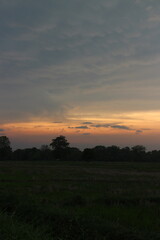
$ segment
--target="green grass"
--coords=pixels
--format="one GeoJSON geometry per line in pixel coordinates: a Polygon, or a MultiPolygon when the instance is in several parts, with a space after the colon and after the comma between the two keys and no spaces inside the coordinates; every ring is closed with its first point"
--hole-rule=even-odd
{"type": "Polygon", "coordinates": [[[9,240],[20,240],[40,239],[47,240],[89,240],[129,240],[160,240],[160,163],[135,163],[131,162],[117,163],[93,162],[61,162],[56,161],[54,162],[0,162],[0,239],[9,240]]]}

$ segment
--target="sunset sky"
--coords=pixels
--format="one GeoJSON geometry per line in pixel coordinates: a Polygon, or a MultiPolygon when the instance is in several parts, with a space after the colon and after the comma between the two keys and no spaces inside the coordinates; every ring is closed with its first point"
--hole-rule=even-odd
{"type": "Polygon", "coordinates": [[[156,0],[26,0],[1,0],[0,13],[1,18],[0,25],[0,135],[5,135],[9,137],[13,148],[39,147],[43,144],[49,144],[54,137],[61,135],[66,136],[71,145],[81,148],[92,147],[98,145],[104,145],[133,146],[139,144],[145,145],[148,150],[155,149],[160,149],[160,1],[156,0]]]}

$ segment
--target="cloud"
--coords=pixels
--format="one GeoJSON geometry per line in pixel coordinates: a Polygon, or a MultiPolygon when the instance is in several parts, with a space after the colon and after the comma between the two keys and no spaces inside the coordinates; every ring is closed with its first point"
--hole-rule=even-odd
{"type": "Polygon", "coordinates": [[[102,128],[106,128],[110,127],[110,124],[95,124],[97,125],[92,125],[92,127],[99,128],[104,127],[102,128]]]}
{"type": "Polygon", "coordinates": [[[78,129],[89,129],[89,127],[85,126],[79,126],[74,128],[78,129]]]}
{"type": "Polygon", "coordinates": [[[88,124],[89,125],[94,123],[91,122],[84,122],[81,124],[88,124]]]}
{"type": "Polygon", "coordinates": [[[141,130],[136,130],[135,134],[136,132],[136,134],[140,134],[144,132],[141,130]]]}
{"type": "Polygon", "coordinates": [[[78,126],[76,127],[69,127],[67,128],[74,129],[89,129],[89,127],[87,126],[78,126]]]}
{"type": "Polygon", "coordinates": [[[119,129],[126,130],[134,130],[130,128],[130,127],[122,125],[113,125],[109,127],[119,129]]]}
{"type": "MultiPolygon", "coordinates": [[[[1,78],[0,87],[0,107],[1,111],[0,116],[3,122],[24,121],[29,121],[33,119],[46,119],[52,121],[54,116],[55,120],[68,118],[68,116],[72,117],[74,109],[79,108],[79,113],[85,108],[85,113],[89,112],[93,115],[102,113],[119,112],[159,109],[159,65],[160,61],[159,56],[160,49],[159,42],[159,17],[160,3],[148,1],[102,0],[74,1],[76,0],[62,1],[54,1],[46,0],[44,6],[44,1],[27,1],[13,0],[12,3],[8,0],[3,0],[1,6],[0,12],[1,16],[1,25],[0,27],[2,38],[0,49],[1,58],[0,63],[1,78]]],[[[92,124],[91,122],[81,124],[92,124]]],[[[107,125],[103,127],[112,127],[107,125]]]]}
{"type": "Polygon", "coordinates": [[[115,129],[129,130],[133,130],[133,129],[127,126],[123,125],[115,125],[108,123],[110,124],[102,124],[92,125],[92,127],[99,128],[110,128],[108,127],[115,129]]]}

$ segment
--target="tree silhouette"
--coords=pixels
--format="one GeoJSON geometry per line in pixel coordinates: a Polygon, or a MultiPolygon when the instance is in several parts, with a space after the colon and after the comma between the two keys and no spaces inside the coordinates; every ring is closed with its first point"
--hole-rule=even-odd
{"type": "Polygon", "coordinates": [[[94,160],[101,161],[106,160],[106,147],[101,145],[97,145],[99,146],[96,146],[93,148],[94,160]]]}
{"type": "Polygon", "coordinates": [[[0,139],[0,149],[8,147],[10,147],[10,143],[9,138],[5,136],[1,136],[0,139]]]}
{"type": "Polygon", "coordinates": [[[61,135],[61,136],[58,137],[54,139],[52,139],[52,141],[50,145],[52,148],[54,152],[54,157],[56,157],[56,159],[61,159],[65,156],[66,157],[69,151],[69,143],[66,138],[66,137],[61,135]]]}
{"type": "Polygon", "coordinates": [[[54,139],[52,139],[52,141],[50,145],[51,146],[53,150],[61,149],[65,149],[65,148],[69,147],[69,143],[66,139],[64,135],[63,137],[62,135],[54,139]]]}
{"type": "Polygon", "coordinates": [[[94,158],[94,154],[93,149],[87,148],[85,149],[84,150],[82,156],[82,158],[86,161],[92,161],[94,158]]]}
{"type": "Polygon", "coordinates": [[[133,146],[132,149],[132,154],[133,160],[137,161],[141,160],[145,160],[145,156],[146,148],[142,145],[135,145],[137,146],[133,146]]]}
{"type": "Polygon", "coordinates": [[[12,150],[10,144],[9,138],[5,136],[1,136],[0,139],[0,159],[3,160],[9,160],[11,157],[12,150]]]}
{"type": "Polygon", "coordinates": [[[132,147],[132,151],[135,153],[139,153],[137,154],[141,153],[145,153],[146,149],[143,145],[137,145],[132,147]]]}

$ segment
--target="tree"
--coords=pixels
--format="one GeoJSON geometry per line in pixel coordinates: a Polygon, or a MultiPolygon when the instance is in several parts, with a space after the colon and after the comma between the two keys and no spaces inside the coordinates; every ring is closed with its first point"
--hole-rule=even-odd
{"type": "Polygon", "coordinates": [[[69,143],[66,139],[64,135],[63,137],[62,135],[54,139],[52,139],[52,141],[50,145],[51,146],[53,150],[62,149],[67,149],[65,148],[69,147],[69,143]]]}
{"type": "Polygon", "coordinates": [[[11,147],[10,146],[10,142],[8,137],[4,136],[0,136],[0,149],[5,148],[11,147]]]}
{"type": "Polygon", "coordinates": [[[11,157],[12,150],[10,144],[9,138],[5,136],[1,136],[0,139],[0,160],[9,160],[11,157]]]}
{"type": "Polygon", "coordinates": [[[92,161],[94,158],[94,154],[93,149],[87,148],[86,147],[83,151],[82,158],[83,160],[88,161],[92,161]]]}
{"type": "Polygon", "coordinates": [[[101,145],[97,145],[99,146],[96,146],[92,149],[94,154],[94,160],[101,161],[107,160],[106,159],[106,147],[101,145]]]}
{"type": "Polygon", "coordinates": [[[68,148],[69,156],[69,160],[78,161],[76,160],[81,160],[82,153],[78,148],[74,147],[70,147],[68,148]]]}
{"type": "Polygon", "coordinates": [[[120,152],[120,148],[117,146],[113,145],[106,148],[106,153],[108,161],[119,161],[120,152]]]}
{"type": "Polygon", "coordinates": [[[145,160],[145,156],[146,148],[142,145],[137,145],[132,147],[132,152],[133,160],[135,161],[139,160],[137,161],[141,160],[145,160]]]}
{"type": "Polygon", "coordinates": [[[52,139],[52,141],[50,145],[52,148],[54,152],[54,157],[55,155],[56,159],[61,159],[67,156],[68,155],[69,147],[69,143],[66,138],[67,137],[60,135],[62,136],[57,137],[54,139],[52,139]]]}
{"type": "Polygon", "coordinates": [[[41,144],[40,150],[42,151],[46,151],[50,150],[49,146],[44,144],[42,146],[41,144]]]}
{"type": "Polygon", "coordinates": [[[138,154],[143,153],[145,153],[146,149],[143,145],[135,145],[137,146],[133,146],[132,149],[133,152],[138,154]]]}
{"type": "Polygon", "coordinates": [[[47,145],[42,145],[40,149],[41,153],[41,160],[52,160],[52,152],[49,146],[47,145]]]}
{"type": "Polygon", "coordinates": [[[120,151],[120,161],[130,161],[132,156],[132,153],[130,147],[123,147],[120,151]]]}

